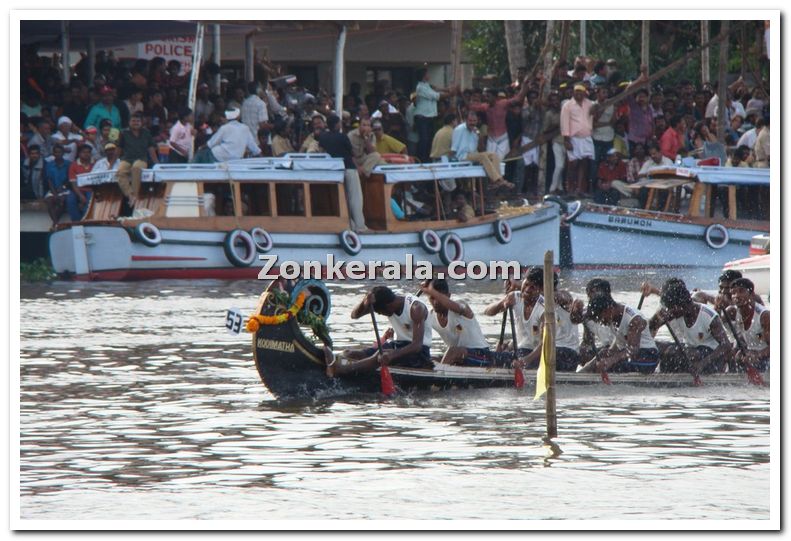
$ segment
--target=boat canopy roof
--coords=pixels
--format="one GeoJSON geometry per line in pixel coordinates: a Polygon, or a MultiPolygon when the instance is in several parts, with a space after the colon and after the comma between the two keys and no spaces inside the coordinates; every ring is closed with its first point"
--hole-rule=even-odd
{"type": "Polygon", "coordinates": [[[768,186],[770,182],[770,168],[733,167],[711,166],[699,166],[697,167],[675,167],[663,168],[651,171],[649,176],[673,176],[685,178],[696,179],[706,184],[723,185],[762,186],[768,186]]]}
{"type": "MultiPolygon", "coordinates": [[[[243,159],[211,164],[157,164],[151,169],[144,170],[141,178],[142,182],[297,182],[324,183],[342,183],[344,179],[345,167],[342,159],[319,153],[315,154],[288,154],[280,158],[263,158],[243,159]]],[[[116,182],[116,171],[105,171],[97,173],[88,173],[78,176],[78,186],[91,186],[116,182]]]]}
{"type": "MultiPolygon", "coordinates": [[[[391,184],[406,182],[413,182],[450,179],[486,177],[486,172],[482,166],[469,161],[460,161],[458,162],[442,162],[422,164],[398,164],[378,165],[373,169],[373,173],[383,175],[386,183],[391,184]]],[[[501,164],[501,173],[504,173],[504,164],[501,164]]]]}

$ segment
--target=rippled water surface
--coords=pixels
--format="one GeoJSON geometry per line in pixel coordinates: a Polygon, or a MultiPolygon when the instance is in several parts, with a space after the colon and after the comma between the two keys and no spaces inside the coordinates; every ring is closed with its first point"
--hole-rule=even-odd
{"type": "MultiPolygon", "coordinates": [[[[139,283],[59,283],[22,286],[22,321],[36,321],[23,327],[21,338],[20,450],[21,517],[31,519],[769,519],[769,390],[752,387],[705,387],[668,390],[602,386],[560,387],[558,393],[560,455],[552,459],[540,441],[545,428],[543,401],[533,401],[529,393],[508,389],[417,393],[385,401],[373,396],[305,403],[277,403],[258,379],[248,336],[228,336],[223,327],[224,310],[233,306],[250,313],[262,286],[260,282],[158,281],[139,283]]],[[[369,327],[359,322],[353,327],[346,314],[360,297],[361,284],[334,284],[331,326],[338,347],[372,339],[369,327]]],[[[466,284],[457,291],[478,312],[498,296],[496,284],[466,284]]],[[[624,273],[613,278],[617,298],[636,305],[635,288],[643,278],[624,273]]],[[[591,274],[564,274],[564,285],[579,295],[591,274]]],[[[687,282],[710,290],[716,286],[716,275],[686,275],[687,282]]],[[[500,327],[496,318],[479,318],[494,343],[500,327]]],[[[647,299],[643,311],[653,313],[657,298],[647,299]]]]}

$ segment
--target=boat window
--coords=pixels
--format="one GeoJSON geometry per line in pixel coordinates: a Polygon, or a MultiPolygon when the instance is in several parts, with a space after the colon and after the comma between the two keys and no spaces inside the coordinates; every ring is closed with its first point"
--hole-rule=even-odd
{"type": "Polygon", "coordinates": [[[309,186],[310,194],[312,216],[340,216],[340,211],[338,187],[336,184],[313,184],[309,186]]]}
{"type": "Polygon", "coordinates": [[[302,184],[284,183],[280,183],[275,186],[277,209],[278,216],[305,216],[304,191],[302,184]]]}
{"type": "Polygon", "coordinates": [[[243,207],[243,215],[260,216],[271,216],[272,214],[270,199],[270,186],[266,183],[242,183],[240,184],[243,207]]]}
{"type": "Polygon", "coordinates": [[[210,216],[234,216],[233,201],[230,186],[226,181],[219,183],[204,183],[204,202],[206,214],[210,216]]]}

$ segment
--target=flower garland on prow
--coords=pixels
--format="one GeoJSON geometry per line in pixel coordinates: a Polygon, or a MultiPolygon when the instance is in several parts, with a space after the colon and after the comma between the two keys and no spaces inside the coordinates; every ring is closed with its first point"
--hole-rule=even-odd
{"type": "Polygon", "coordinates": [[[294,304],[283,313],[276,315],[269,316],[261,315],[252,315],[245,326],[248,332],[254,333],[258,331],[261,325],[277,325],[282,324],[294,317],[295,317],[302,308],[305,302],[306,296],[305,292],[301,292],[298,296],[294,304]]]}

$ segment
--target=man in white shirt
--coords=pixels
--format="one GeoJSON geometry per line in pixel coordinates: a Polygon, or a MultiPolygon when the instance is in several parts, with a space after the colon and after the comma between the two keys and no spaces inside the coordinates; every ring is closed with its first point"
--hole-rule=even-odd
{"type": "Polygon", "coordinates": [[[660,148],[656,143],[652,143],[649,147],[649,158],[642,166],[638,174],[638,178],[643,178],[649,175],[651,171],[670,167],[674,167],[674,162],[662,154],[660,148]]]}
{"type": "Polygon", "coordinates": [[[496,154],[489,152],[478,152],[479,133],[477,128],[478,116],[474,111],[469,111],[465,123],[457,126],[453,131],[451,150],[452,155],[459,160],[469,160],[481,164],[491,182],[491,186],[496,188],[503,186],[512,188],[513,184],[505,180],[500,171],[500,159],[496,154]]]}
{"type": "Polygon", "coordinates": [[[241,120],[250,130],[254,138],[257,137],[258,130],[267,126],[269,119],[267,105],[258,95],[258,82],[250,82],[248,85],[248,95],[241,104],[241,120]]]}
{"type": "Polygon", "coordinates": [[[227,122],[221,126],[208,142],[208,146],[215,160],[219,162],[223,162],[235,159],[240,159],[244,157],[246,151],[249,151],[253,156],[257,156],[261,154],[261,150],[257,143],[255,136],[250,131],[250,129],[239,121],[240,113],[238,109],[232,109],[225,112],[227,122]]]}
{"type": "Polygon", "coordinates": [[[120,164],[118,148],[114,143],[107,143],[104,147],[105,157],[97,161],[94,165],[91,171],[93,173],[107,171],[116,171],[120,164]]]}

